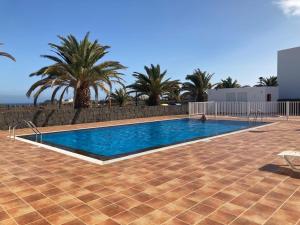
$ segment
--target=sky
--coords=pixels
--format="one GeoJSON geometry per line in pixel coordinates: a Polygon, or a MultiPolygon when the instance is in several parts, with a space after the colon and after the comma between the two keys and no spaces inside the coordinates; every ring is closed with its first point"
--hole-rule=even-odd
{"type": "MultiPolygon", "coordinates": [[[[83,1],[75,0],[0,0],[0,43],[4,43],[0,50],[10,53],[17,59],[17,63],[1,56],[0,61],[0,103],[14,102],[32,102],[24,96],[26,92],[37,78],[29,78],[29,74],[51,63],[39,55],[52,53],[48,43],[59,43],[57,35],[64,35],[72,34],[80,39],[89,31],[91,39],[98,39],[101,44],[111,46],[110,53],[103,59],[119,61],[129,68],[124,71],[124,78],[128,85],[134,81],[132,75],[133,71],[142,72],[145,65],[160,64],[161,68],[167,70],[168,77],[184,81],[186,76],[198,68],[214,74],[213,84],[230,75],[242,85],[255,85],[260,76],[276,75],[277,65],[277,50],[300,46],[300,0],[150,0],[87,0],[83,1]]],[[[48,92],[41,96],[41,101],[50,97],[48,92]]]]}

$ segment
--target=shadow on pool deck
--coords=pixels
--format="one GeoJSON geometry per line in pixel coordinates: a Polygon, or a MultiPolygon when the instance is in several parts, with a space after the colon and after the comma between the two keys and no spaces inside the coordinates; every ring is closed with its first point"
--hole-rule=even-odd
{"type": "MultiPolygon", "coordinates": [[[[266,164],[266,165],[260,168],[259,169],[259,170],[268,172],[275,173],[280,175],[284,175],[289,176],[293,178],[300,179],[300,173],[295,172],[290,169],[287,165],[286,165],[268,164],[266,164]]],[[[300,165],[294,165],[296,166],[300,166],[300,165]]]]}

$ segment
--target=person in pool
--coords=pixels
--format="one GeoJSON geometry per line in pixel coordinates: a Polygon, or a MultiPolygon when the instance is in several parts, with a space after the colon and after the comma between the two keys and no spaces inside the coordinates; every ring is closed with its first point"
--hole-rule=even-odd
{"type": "Polygon", "coordinates": [[[202,114],[201,118],[199,119],[204,122],[205,121],[208,119],[206,118],[205,114],[202,114]]]}

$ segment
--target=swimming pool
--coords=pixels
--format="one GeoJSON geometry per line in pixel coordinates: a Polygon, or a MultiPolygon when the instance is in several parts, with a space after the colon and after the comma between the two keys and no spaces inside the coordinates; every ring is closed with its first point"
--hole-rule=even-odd
{"type": "MultiPolygon", "coordinates": [[[[138,123],[134,124],[95,128],[48,133],[43,133],[43,144],[49,145],[55,147],[65,150],[105,161],[138,153],[154,149],[205,138],[240,130],[264,124],[259,122],[251,123],[244,121],[218,120],[210,120],[203,122],[198,119],[177,119],[152,122],[138,123]]],[[[35,142],[35,135],[26,135],[21,137],[35,142]]]]}

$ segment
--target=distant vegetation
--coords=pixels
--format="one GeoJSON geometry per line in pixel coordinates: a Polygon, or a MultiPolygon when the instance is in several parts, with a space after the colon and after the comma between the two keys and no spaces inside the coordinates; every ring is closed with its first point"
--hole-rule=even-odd
{"type": "Polygon", "coordinates": [[[126,104],[131,98],[129,94],[126,89],[127,88],[118,88],[120,89],[116,89],[115,92],[112,93],[110,97],[111,97],[111,99],[115,102],[121,107],[121,106],[125,106],[126,104]]]}
{"type": "Polygon", "coordinates": [[[277,77],[278,76],[271,76],[267,77],[260,77],[259,80],[258,84],[256,86],[260,87],[261,86],[278,86],[277,77]]]}
{"type": "Polygon", "coordinates": [[[217,83],[215,88],[217,89],[228,88],[240,88],[241,86],[238,82],[237,80],[233,80],[230,76],[225,79],[223,80],[222,78],[221,82],[217,83]]]}
{"type": "Polygon", "coordinates": [[[168,101],[177,103],[181,102],[182,95],[181,94],[182,90],[179,82],[176,86],[175,84],[174,86],[170,92],[167,92],[169,93],[165,96],[168,101]]]}

